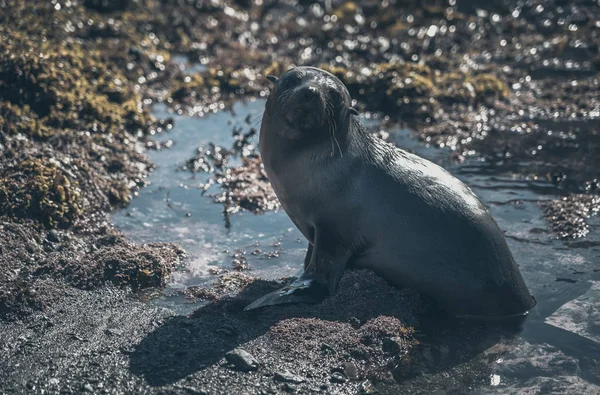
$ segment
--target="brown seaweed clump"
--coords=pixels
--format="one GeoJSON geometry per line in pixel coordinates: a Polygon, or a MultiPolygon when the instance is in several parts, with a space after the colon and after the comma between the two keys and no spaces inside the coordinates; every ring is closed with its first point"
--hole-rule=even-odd
{"type": "Polygon", "coordinates": [[[507,85],[497,77],[490,74],[444,73],[424,65],[406,62],[407,63],[382,63],[363,68],[358,72],[339,66],[321,65],[321,67],[340,78],[348,88],[353,97],[360,103],[364,103],[366,109],[372,111],[383,111],[398,119],[403,119],[410,122],[432,120],[436,117],[437,112],[442,104],[489,104],[489,100],[507,99],[510,91],[507,85]]]}
{"type": "Polygon", "coordinates": [[[217,197],[216,201],[225,204],[225,209],[229,215],[243,209],[256,213],[261,213],[279,208],[280,204],[269,181],[260,158],[251,158],[242,158],[243,162],[241,166],[227,170],[222,174],[216,177],[217,181],[225,191],[217,197]]]}
{"type": "Polygon", "coordinates": [[[589,226],[586,220],[592,216],[600,213],[600,196],[596,195],[573,194],[573,195],[552,201],[546,204],[544,210],[544,215],[550,223],[551,230],[563,239],[574,239],[584,237],[589,233],[589,226]]]}
{"type": "MultiPolygon", "coordinates": [[[[136,25],[148,16],[146,9],[136,16],[131,10],[138,2],[97,1],[65,2],[25,2],[9,0],[0,2],[0,219],[6,227],[24,235],[27,248],[12,259],[0,259],[0,272],[11,272],[9,276],[0,276],[0,316],[17,317],[48,305],[68,286],[91,288],[100,286],[107,281],[135,289],[163,286],[181,254],[167,252],[168,247],[125,243],[99,248],[96,243],[114,229],[105,216],[111,209],[127,203],[135,191],[144,184],[151,167],[144,153],[144,140],[155,128],[153,119],[142,101],[143,90],[139,85],[151,78],[147,74],[163,68],[168,56],[158,54],[157,42],[147,40],[148,33],[136,25]],[[114,12],[130,10],[117,17],[114,12]],[[48,286],[41,285],[40,281],[48,281],[48,286]]],[[[4,256],[24,241],[4,235],[0,248],[4,256]]]]}
{"type": "MultiPolygon", "coordinates": [[[[261,360],[266,360],[265,350],[277,356],[279,366],[283,366],[301,377],[332,377],[332,383],[341,375],[350,380],[393,380],[389,372],[418,342],[413,338],[416,316],[420,303],[417,294],[411,290],[399,290],[391,286],[378,276],[367,270],[347,271],[340,283],[339,291],[318,305],[289,305],[284,309],[279,306],[261,309],[259,320],[243,320],[245,329],[252,331],[258,329],[262,332],[262,326],[268,329],[264,335],[246,345],[246,349],[261,360]],[[286,361],[296,361],[299,365],[295,369],[286,361]]],[[[230,306],[230,320],[245,319],[235,311],[258,296],[281,287],[281,281],[268,281],[256,280],[244,285],[237,296],[219,296],[215,305],[230,306]]],[[[198,310],[191,316],[202,319],[219,311],[214,304],[198,310]]],[[[239,324],[231,322],[230,326],[235,329],[239,324]]]]}
{"type": "Polygon", "coordinates": [[[138,290],[150,287],[162,287],[171,272],[185,255],[181,247],[168,243],[158,243],[137,245],[129,242],[117,232],[106,228],[86,237],[76,236],[69,230],[47,231],[37,222],[26,220],[21,223],[0,221],[0,314],[0,319],[16,319],[32,312],[45,309],[64,296],[70,286],[88,290],[97,288],[108,282],[118,286],[138,290]]]}
{"type": "MultiPolygon", "coordinates": [[[[187,287],[184,292],[187,299],[197,299],[213,301],[217,301],[218,299],[228,295],[230,296],[240,292],[255,280],[255,278],[246,274],[234,271],[220,275],[214,284],[209,287],[187,287]]],[[[273,290],[284,285],[281,281],[273,281],[271,285],[273,290]]]]}
{"type": "Polygon", "coordinates": [[[87,253],[77,257],[67,256],[60,254],[53,254],[42,266],[39,273],[48,273],[55,277],[66,279],[68,283],[82,289],[93,289],[108,281],[119,286],[129,286],[135,291],[145,288],[156,287],[164,287],[167,279],[176,266],[185,255],[184,251],[176,245],[167,243],[159,243],[138,245],[128,242],[122,237],[107,236],[100,240],[110,240],[93,253],[87,253]]]}
{"type": "MultiPolygon", "coordinates": [[[[126,84],[126,78],[115,66],[105,62],[99,52],[94,50],[85,50],[78,44],[64,42],[59,46],[48,43],[39,44],[22,37],[17,33],[4,34],[0,43],[0,101],[5,109],[4,116],[13,116],[17,121],[32,117],[36,125],[32,128],[19,129],[18,132],[29,132],[31,137],[48,137],[58,129],[82,129],[97,133],[117,134],[124,130],[136,133],[146,133],[152,120],[147,110],[140,107],[140,97],[126,84]],[[23,108],[23,114],[19,114],[15,107],[23,108]]],[[[6,129],[13,132],[17,131],[10,118],[5,120],[6,129]]]]}
{"type": "Polygon", "coordinates": [[[12,214],[18,217],[35,219],[49,227],[65,227],[71,224],[82,212],[82,196],[77,180],[65,170],[60,168],[56,161],[35,159],[30,159],[17,164],[17,172],[11,172],[5,177],[0,179],[0,214],[12,214]]]}

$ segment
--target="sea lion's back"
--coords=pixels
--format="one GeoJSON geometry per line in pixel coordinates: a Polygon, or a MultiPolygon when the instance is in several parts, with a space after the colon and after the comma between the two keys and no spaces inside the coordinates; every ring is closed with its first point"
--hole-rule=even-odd
{"type": "Polygon", "coordinates": [[[395,265],[401,270],[405,270],[406,280],[422,288],[424,284],[439,299],[446,301],[452,311],[462,314],[477,315],[506,315],[522,313],[530,309],[534,304],[507,244],[503,233],[489,212],[469,187],[438,165],[383,142],[374,142],[365,179],[369,184],[379,186],[371,205],[385,205],[385,211],[379,207],[364,214],[369,217],[368,222],[375,225],[368,233],[376,235],[373,243],[377,252],[372,258],[389,260],[388,266],[395,265]]]}

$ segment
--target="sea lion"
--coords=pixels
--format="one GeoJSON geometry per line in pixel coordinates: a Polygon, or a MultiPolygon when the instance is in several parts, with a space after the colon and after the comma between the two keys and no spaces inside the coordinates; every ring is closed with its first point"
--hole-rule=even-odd
{"type": "Polygon", "coordinates": [[[463,317],[504,317],[524,315],[535,305],[510,251],[502,232],[491,215],[469,187],[436,164],[391,145],[369,134],[359,120],[348,90],[338,78],[323,70],[311,67],[297,67],[284,73],[280,78],[268,77],[275,85],[266,103],[260,133],[259,148],[267,175],[285,211],[309,242],[302,275],[289,286],[260,298],[248,306],[248,310],[267,305],[303,301],[317,301],[335,290],[344,270],[349,267],[370,269],[394,285],[414,288],[430,296],[451,313],[463,317]]]}

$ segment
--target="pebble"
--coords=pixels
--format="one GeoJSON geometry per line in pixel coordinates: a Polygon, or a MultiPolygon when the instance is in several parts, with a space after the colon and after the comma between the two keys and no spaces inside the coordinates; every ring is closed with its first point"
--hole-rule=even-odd
{"type": "Polygon", "coordinates": [[[330,377],[330,381],[333,383],[344,383],[348,380],[342,373],[338,372],[334,372],[330,377]]]}
{"type": "Polygon", "coordinates": [[[342,366],[343,372],[348,379],[353,380],[357,380],[359,379],[358,370],[354,362],[347,361],[349,362],[344,362],[342,366]]]}
{"type": "Polygon", "coordinates": [[[281,388],[284,391],[290,393],[294,393],[296,392],[296,388],[290,383],[284,383],[281,388]]]}
{"type": "Polygon", "coordinates": [[[115,328],[109,328],[105,330],[105,332],[106,334],[115,336],[119,336],[123,333],[121,331],[115,328]]]}
{"type": "Polygon", "coordinates": [[[326,343],[322,343],[321,346],[321,351],[325,353],[329,352],[334,353],[335,353],[335,351],[334,347],[326,343]]]}
{"type": "Polygon", "coordinates": [[[58,243],[61,241],[58,232],[54,229],[53,229],[49,231],[47,238],[50,242],[58,243]]]}
{"type": "Polygon", "coordinates": [[[360,388],[360,393],[365,394],[374,394],[378,392],[374,385],[370,380],[365,380],[367,381],[362,382],[360,388]]]}
{"type": "Polygon", "coordinates": [[[242,371],[250,371],[258,369],[259,363],[251,354],[241,349],[237,349],[227,353],[225,356],[226,360],[236,368],[242,371]]]}
{"type": "Polygon", "coordinates": [[[274,378],[276,381],[292,383],[296,383],[296,384],[305,382],[306,381],[303,377],[295,375],[290,372],[286,370],[287,371],[276,372],[274,376],[274,378]]]}

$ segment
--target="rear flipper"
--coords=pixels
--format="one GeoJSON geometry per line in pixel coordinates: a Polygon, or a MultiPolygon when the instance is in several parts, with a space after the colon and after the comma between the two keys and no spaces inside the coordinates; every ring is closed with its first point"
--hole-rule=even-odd
{"type": "Polygon", "coordinates": [[[247,306],[244,310],[252,310],[261,307],[279,304],[296,303],[318,303],[322,301],[330,294],[335,292],[338,284],[343,274],[350,255],[346,250],[324,240],[323,237],[319,238],[319,233],[315,230],[315,241],[314,246],[309,243],[307,254],[305,260],[305,269],[303,274],[298,279],[287,286],[263,296],[247,306]],[[327,246],[327,249],[321,246],[327,246]]]}

